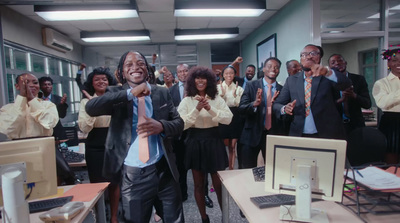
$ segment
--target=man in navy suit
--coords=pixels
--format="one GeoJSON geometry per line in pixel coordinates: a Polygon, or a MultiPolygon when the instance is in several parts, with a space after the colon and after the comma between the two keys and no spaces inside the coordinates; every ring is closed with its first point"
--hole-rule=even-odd
{"type": "Polygon", "coordinates": [[[266,115],[267,111],[267,102],[268,92],[272,92],[271,96],[272,100],[277,97],[282,88],[283,87],[276,82],[276,79],[280,72],[281,62],[280,60],[274,57],[270,57],[265,61],[263,70],[264,74],[264,78],[248,82],[240,101],[239,108],[240,113],[244,116],[245,122],[240,139],[240,145],[238,149],[238,156],[239,168],[251,168],[257,166],[257,159],[260,149],[265,159],[266,134],[282,134],[282,123],[279,123],[272,113],[270,126],[267,127],[266,115]],[[272,87],[271,91],[268,90],[271,85],[272,87]]]}
{"type": "Polygon", "coordinates": [[[87,113],[91,116],[112,115],[107,137],[103,171],[103,176],[115,182],[120,182],[125,222],[149,222],[152,212],[153,204],[164,222],[184,222],[181,195],[179,185],[179,174],[176,166],[175,155],[172,149],[172,138],[180,135],[183,131],[184,123],[174,105],[170,94],[167,88],[151,85],[146,81],[150,75],[151,69],[144,56],[138,52],[130,51],[122,55],[117,70],[117,74],[123,85],[109,87],[104,95],[90,99],[86,106],[87,113]],[[149,157],[144,162],[139,153],[139,139],[143,135],[148,138],[148,151],[149,157]],[[138,116],[138,101],[144,99],[146,116],[144,123],[139,123],[138,116]]]}
{"type": "Polygon", "coordinates": [[[337,102],[342,106],[343,110],[343,116],[342,116],[345,129],[347,137],[355,128],[365,127],[365,121],[361,109],[363,108],[368,110],[371,106],[371,101],[366,80],[362,75],[350,73],[346,70],[347,66],[347,62],[342,55],[338,54],[332,54],[328,60],[329,66],[332,70],[334,68],[346,75],[352,82],[352,86],[341,92],[341,98],[337,102]]]}
{"type": "MultiPolygon", "coordinates": [[[[182,196],[182,201],[186,201],[188,197],[187,188],[187,171],[184,165],[185,150],[185,146],[184,141],[186,135],[186,131],[184,131],[181,136],[177,137],[173,140],[173,148],[176,155],[177,166],[179,173],[179,182],[181,190],[182,196]]],[[[174,105],[177,108],[184,96],[186,79],[188,75],[189,71],[189,66],[186,64],[179,64],[177,67],[177,74],[179,82],[170,88],[169,88],[174,105]]]]}
{"type": "Polygon", "coordinates": [[[53,82],[52,78],[46,76],[42,76],[44,77],[39,78],[40,89],[42,92],[42,94],[38,96],[44,100],[47,100],[52,102],[57,106],[57,110],[59,115],[59,118],[63,118],[66,116],[67,112],[68,104],[66,103],[67,97],[66,93],[61,97],[52,93],[53,87],[53,82]]]}
{"type": "Polygon", "coordinates": [[[342,119],[336,104],[338,90],[343,90],[351,86],[351,81],[346,76],[339,72],[320,65],[321,59],[323,55],[323,49],[319,46],[309,44],[304,47],[300,54],[301,59],[300,62],[303,68],[303,71],[288,77],[285,84],[273,105],[273,110],[277,117],[292,116],[293,120],[290,125],[289,136],[295,136],[314,137],[338,139],[345,139],[342,119]],[[310,92],[310,97],[306,98],[305,90],[309,80],[311,84],[310,92]],[[306,99],[310,100],[310,106],[306,106],[306,99]]]}

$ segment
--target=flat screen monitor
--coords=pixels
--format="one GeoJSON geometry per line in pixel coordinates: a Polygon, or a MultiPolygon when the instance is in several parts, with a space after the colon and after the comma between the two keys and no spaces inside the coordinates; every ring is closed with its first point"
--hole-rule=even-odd
{"type": "Polygon", "coordinates": [[[299,218],[294,220],[306,220],[313,217],[313,210],[311,210],[311,198],[314,198],[339,202],[342,200],[346,147],[346,140],[340,140],[298,137],[278,136],[268,135],[266,143],[266,161],[265,188],[267,192],[291,194],[296,196],[296,204],[295,213],[299,218]]]}
{"type": "MultiPolygon", "coordinates": [[[[23,181],[24,197],[25,197],[29,194],[28,200],[41,198],[43,197],[57,194],[57,179],[56,170],[55,147],[55,142],[53,137],[43,137],[41,138],[35,138],[15,140],[3,142],[0,143],[0,171],[2,176],[4,175],[8,167],[18,164],[25,163],[23,168],[27,171],[22,175],[26,176],[26,180],[23,181]],[[28,186],[32,186],[31,190],[28,186]]],[[[0,202],[3,206],[3,191],[0,192],[0,202]]]]}

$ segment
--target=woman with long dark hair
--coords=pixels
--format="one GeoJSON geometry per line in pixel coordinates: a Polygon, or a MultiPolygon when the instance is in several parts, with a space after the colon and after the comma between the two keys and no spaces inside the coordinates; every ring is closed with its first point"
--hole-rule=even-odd
{"type": "Polygon", "coordinates": [[[186,96],[181,102],[178,108],[178,111],[185,124],[184,128],[188,130],[186,141],[185,167],[192,170],[194,182],[194,193],[196,202],[203,222],[210,222],[205,209],[205,188],[204,184],[206,173],[210,173],[216,194],[221,208],[221,182],[217,174],[217,171],[226,169],[228,165],[228,160],[223,140],[220,136],[218,127],[219,123],[228,124],[232,121],[232,114],[225,102],[218,94],[216,81],[216,77],[213,71],[204,67],[193,67],[189,72],[185,88],[186,96]]]}

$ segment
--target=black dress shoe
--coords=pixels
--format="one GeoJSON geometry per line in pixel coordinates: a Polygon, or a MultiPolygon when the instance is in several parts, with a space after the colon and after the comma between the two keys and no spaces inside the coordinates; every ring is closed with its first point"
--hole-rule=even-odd
{"type": "Polygon", "coordinates": [[[186,201],[188,198],[188,194],[184,194],[186,195],[182,195],[182,202],[186,201]]]}
{"type": "Polygon", "coordinates": [[[205,197],[205,205],[209,208],[213,208],[213,202],[209,197],[207,194],[205,197]]]}
{"type": "Polygon", "coordinates": [[[206,219],[202,219],[202,223],[210,223],[210,221],[208,216],[208,214],[206,219]]]}
{"type": "Polygon", "coordinates": [[[240,215],[242,218],[246,218],[242,211],[240,209],[240,215]]]}

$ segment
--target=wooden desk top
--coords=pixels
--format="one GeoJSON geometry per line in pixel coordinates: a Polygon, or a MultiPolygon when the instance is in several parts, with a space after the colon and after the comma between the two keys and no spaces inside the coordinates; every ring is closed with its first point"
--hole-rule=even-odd
{"type": "MultiPolygon", "coordinates": [[[[98,201],[103,194],[108,185],[108,184],[105,183],[103,187],[102,185],[102,188],[92,200],[87,202],[84,202],[85,208],[76,216],[69,222],[72,223],[82,223],[91,210],[98,201]]],[[[30,214],[30,223],[44,223],[39,217],[40,213],[41,214],[45,212],[40,212],[36,213],[30,214]]],[[[57,187],[64,189],[64,193],[74,187],[76,185],[71,185],[67,186],[57,187]]]]}
{"type": "MultiPolygon", "coordinates": [[[[222,182],[231,196],[246,216],[247,220],[252,223],[263,222],[263,223],[282,222],[279,218],[279,213],[280,207],[260,209],[251,202],[250,197],[266,195],[271,194],[266,192],[265,191],[264,182],[255,182],[251,169],[244,169],[242,170],[235,170],[219,171],[218,173],[222,182]]],[[[312,208],[322,209],[326,212],[330,222],[353,222],[351,223],[363,222],[356,215],[352,213],[340,204],[330,201],[312,202],[312,208]]]]}

